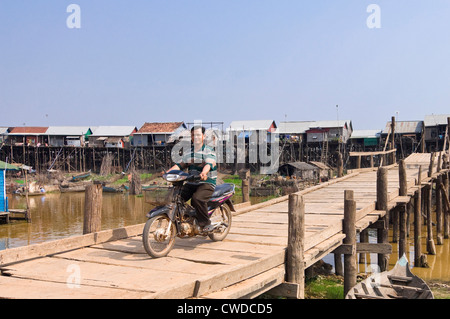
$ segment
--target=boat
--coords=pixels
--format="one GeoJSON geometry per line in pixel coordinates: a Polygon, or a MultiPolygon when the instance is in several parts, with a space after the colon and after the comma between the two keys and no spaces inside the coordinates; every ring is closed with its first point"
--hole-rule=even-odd
{"type": "Polygon", "coordinates": [[[60,186],[60,191],[61,193],[78,192],[84,192],[86,187],[87,186],[80,186],[66,187],[60,186]]]}
{"type": "Polygon", "coordinates": [[[409,268],[409,264],[405,254],[397,262],[395,266],[392,270],[374,274],[356,285],[346,294],[346,299],[434,299],[433,293],[425,282],[420,278],[412,273],[409,268]]]}
{"type": "Polygon", "coordinates": [[[74,182],[84,179],[90,176],[91,175],[91,171],[88,171],[88,172],[72,176],[72,177],[71,181],[74,182]]]}
{"type": "Polygon", "coordinates": [[[116,193],[122,192],[125,191],[121,188],[116,188],[107,186],[103,186],[103,192],[116,193]]]}

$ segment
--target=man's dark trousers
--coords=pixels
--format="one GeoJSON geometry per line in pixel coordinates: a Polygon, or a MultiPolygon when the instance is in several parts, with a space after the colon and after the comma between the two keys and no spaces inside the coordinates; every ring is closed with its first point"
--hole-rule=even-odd
{"type": "Polygon", "coordinates": [[[197,215],[197,219],[199,226],[203,227],[210,224],[210,220],[208,214],[208,209],[207,204],[211,197],[214,191],[215,187],[214,185],[207,183],[194,184],[186,183],[183,187],[181,193],[182,198],[187,201],[191,198],[191,205],[196,209],[197,215]]]}

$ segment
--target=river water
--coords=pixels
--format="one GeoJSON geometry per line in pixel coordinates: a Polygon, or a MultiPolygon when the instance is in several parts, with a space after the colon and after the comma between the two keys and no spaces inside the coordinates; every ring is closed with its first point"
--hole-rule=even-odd
{"type": "MultiPolygon", "coordinates": [[[[29,197],[32,222],[28,223],[24,221],[13,221],[10,225],[0,224],[0,250],[22,246],[79,235],[83,234],[83,216],[85,196],[84,192],[78,193],[55,193],[29,197]]],[[[102,230],[117,228],[146,222],[146,213],[153,208],[150,204],[146,203],[144,197],[131,196],[126,193],[103,193],[102,222],[102,230]]],[[[437,256],[427,255],[428,263],[431,268],[422,268],[414,267],[414,248],[412,234],[409,240],[409,250],[408,259],[413,273],[425,280],[438,280],[450,282],[450,239],[444,239],[444,245],[436,245],[437,256]]],[[[366,254],[366,264],[358,264],[360,272],[371,271],[372,265],[377,265],[377,254],[366,254]]],[[[9,201],[10,208],[26,208],[26,198],[19,196],[10,196],[9,201]]],[[[393,252],[390,257],[390,269],[394,266],[398,258],[397,250],[398,244],[392,244],[393,252]]],[[[426,228],[422,229],[422,252],[426,254],[426,228]]],[[[376,242],[376,230],[369,230],[369,242],[376,242]]],[[[333,255],[328,255],[323,261],[334,265],[333,255]]],[[[263,198],[252,198],[252,204],[260,202],[263,198]]],[[[235,195],[234,202],[238,203],[243,200],[235,195]]],[[[413,234],[413,226],[410,233],[413,234]]]]}

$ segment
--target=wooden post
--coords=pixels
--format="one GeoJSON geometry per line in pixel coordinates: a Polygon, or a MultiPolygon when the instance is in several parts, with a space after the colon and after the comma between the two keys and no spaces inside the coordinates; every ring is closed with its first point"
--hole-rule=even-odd
{"type": "Polygon", "coordinates": [[[431,181],[431,185],[426,185],[426,200],[427,220],[427,250],[428,254],[433,255],[437,254],[436,253],[435,246],[433,238],[432,223],[432,183],[431,181]]]}
{"type": "MultiPolygon", "coordinates": [[[[391,149],[395,149],[395,118],[396,117],[392,116],[391,121],[391,149]]],[[[391,158],[391,164],[395,164],[396,162],[396,156],[395,152],[393,152],[390,154],[391,158]]]]}
{"type": "MultiPolygon", "coordinates": [[[[369,243],[369,233],[367,228],[360,232],[360,243],[369,243]]],[[[365,264],[366,262],[366,253],[362,252],[359,256],[359,263],[361,264],[365,264]]]]}
{"type": "Polygon", "coordinates": [[[304,259],[304,247],[305,225],[305,209],[303,199],[303,197],[295,193],[289,195],[288,210],[288,240],[286,264],[286,278],[287,282],[296,284],[299,286],[297,298],[304,299],[305,264],[304,259]]]}
{"type": "MultiPolygon", "coordinates": [[[[377,190],[376,209],[386,211],[386,215],[381,219],[384,223],[384,227],[377,229],[377,239],[378,243],[388,243],[389,214],[387,208],[387,203],[388,173],[388,169],[385,167],[379,167],[377,173],[377,190]]],[[[381,272],[387,270],[389,255],[385,254],[378,254],[378,264],[381,272]]]]}
{"type": "Polygon", "coordinates": [[[406,219],[407,214],[406,209],[406,204],[401,204],[398,211],[399,217],[399,256],[403,256],[404,253],[407,253],[407,234],[406,227],[407,217],[406,219]]]}
{"type": "Polygon", "coordinates": [[[356,284],[357,267],[356,250],[356,203],[354,200],[354,195],[353,190],[346,190],[344,194],[344,213],[343,232],[346,236],[342,242],[346,245],[350,245],[354,248],[351,249],[352,253],[344,255],[344,297],[356,284]]]}
{"type": "Polygon", "coordinates": [[[421,189],[419,183],[419,189],[415,192],[414,201],[414,266],[419,267],[423,267],[421,260],[422,253],[421,240],[421,229],[422,225],[421,206],[421,189]]]}
{"type": "Polygon", "coordinates": [[[390,211],[392,224],[392,243],[398,243],[399,233],[399,219],[400,215],[399,208],[398,206],[390,211]]]}
{"type": "Polygon", "coordinates": [[[338,165],[337,169],[338,169],[337,173],[337,177],[342,177],[343,175],[343,158],[341,153],[339,152],[338,154],[337,167],[338,165]]]}
{"type": "Polygon", "coordinates": [[[437,172],[440,172],[442,163],[441,164],[442,160],[442,154],[443,153],[439,152],[438,161],[437,168],[437,172]]]}
{"type": "Polygon", "coordinates": [[[133,165],[131,169],[131,177],[129,194],[132,195],[138,195],[142,194],[142,188],[140,176],[137,172],[133,163],[133,165]]]}
{"type": "Polygon", "coordinates": [[[436,244],[439,245],[443,245],[442,223],[443,220],[442,215],[442,198],[440,188],[441,190],[442,184],[442,177],[443,176],[439,175],[436,180],[436,186],[435,190],[436,202],[436,244]]]}
{"type": "Polygon", "coordinates": [[[434,163],[435,155],[434,151],[432,154],[431,152],[429,167],[428,173],[428,177],[431,177],[432,175],[434,163]]]}
{"type": "MultiPolygon", "coordinates": [[[[400,234],[399,243],[399,256],[403,256],[403,253],[407,253],[406,245],[407,247],[407,230],[406,232],[407,213],[406,204],[402,204],[399,210],[397,211],[399,224],[399,236],[400,234]]],[[[405,163],[403,159],[399,163],[399,196],[407,196],[407,177],[405,163]]]]}
{"type": "MultiPolygon", "coordinates": [[[[343,275],[342,257],[341,254],[339,254],[335,253],[334,256],[335,270],[335,274],[341,276],[343,275]]],[[[343,176],[343,158],[341,153],[339,151],[338,155],[337,164],[337,176],[338,178],[343,176]]]]}
{"type": "Polygon", "coordinates": [[[86,234],[101,231],[101,222],[102,200],[102,184],[98,183],[94,183],[94,184],[87,186],[85,192],[85,208],[84,213],[83,234],[86,234]]]}
{"type": "Polygon", "coordinates": [[[242,182],[242,190],[243,202],[249,202],[250,200],[250,184],[248,179],[243,179],[242,182]]]}
{"type": "Polygon", "coordinates": [[[335,272],[335,274],[338,276],[344,276],[344,271],[342,261],[342,254],[338,253],[334,253],[333,256],[334,254],[335,272]]]}
{"type": "Polygon", "coordinates": [[[449,237],[450,225],[449,221],[450,217],[450,198],[447,196],[449,187],[449,178],[448,171],[444,176],[442,187],[442,192],[443,200],[445,204],[444,215],[444,239],[448,239],[449,237]]]}

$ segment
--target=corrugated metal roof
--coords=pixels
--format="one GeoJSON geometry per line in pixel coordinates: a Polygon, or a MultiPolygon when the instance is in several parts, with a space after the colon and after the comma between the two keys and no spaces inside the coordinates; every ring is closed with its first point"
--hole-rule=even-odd
{"type": "Polygon", "coordinates": [[[233,131],[246,130],[268,130],[274,121],[275,120],[250,120],[248,121],[235,121],[231,122],[229,129],[233,131]]]}
{"type": "Polygon", "coordinates": [[[330,167],[324,163],[321,162],[311,161],[310,160],[309,164],[316,166],[320,169],[326,170],[331,168],[330,167]]]}
{"type": "Polygon", "coordinates": [[[46,135],[52,135],[57,136],[55,135],[62,136],[78,136],[85,135],[88,131],[91,128],[87,126],[50,126],[46,132],[46,135]]]}
{"type": "Polygon", "coordinates": [[[431,126],[443,125],[447,125],[447,118],[450,117],[450,114],[444,114],[442,115],[426,115],[424,119],[424,124],[426,127],[431,126]]]}
{"type": "Polygon", "coordinates": [[[92,136],[128,136],[132,134],[134,130],[138,129],[134,126],[98,126],[93,132],[92,136]]]}
{"type": "MultiPolygon", "coordinates": [[[[421,121],[396,121],[395,124],[395,133],[398,134],[419,134],[422,132],[423,122],[421,121]]],[[[383,130],[382,134],[387,134],[390,130],[391,123],[389,120],[386,125],[385,129],[383,130]]]]}
{"type": "Polygon", "coordinates": [[[343,120],[335,121],[331,120],[329,121],[303,121],[281,122],[279,124],[276,132],[280,134],[285,134],[304,133],[309,130],[315,128],[334,128],[343,127],[347,124],[348,129],[352,130],[352,125],[351,120],[343,120]]]}
{"type": "Polygon", "coordinates": [[[352,127],[351,120],[327,120],[325,121],[316,121],[309,127],[312,128],[329,128],[344,127],[347,123],[348,128],[352,129],[352,127]]]}
{"type": "Polygon", "coordinates": [[[294,133],[300,134],[305,133],[305,131],[309,129],[311,124],[315,122],[313,121],[293,121],[289,122],[280,122],[276,131],[276,133],[283,134],[296,134],[294,133]]]}
{"type": "Polygon", "coordinates": [[[319,168],[317,167],[312,165],[304,162],[289,162],[291,163],[284,164],[280,166],[280,168],[287,165],[290,166],[294,167],[299,170],[316,170],[319,168]]]}

